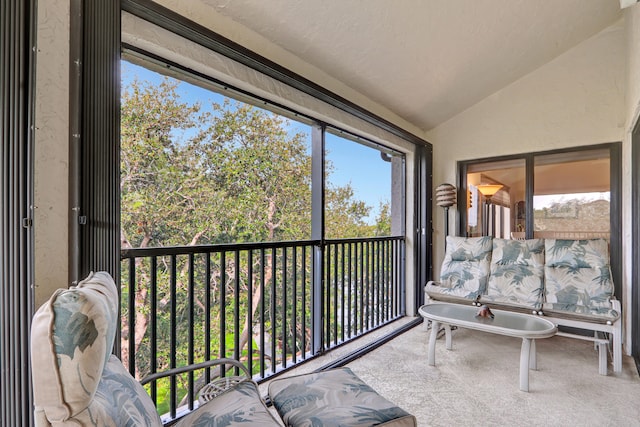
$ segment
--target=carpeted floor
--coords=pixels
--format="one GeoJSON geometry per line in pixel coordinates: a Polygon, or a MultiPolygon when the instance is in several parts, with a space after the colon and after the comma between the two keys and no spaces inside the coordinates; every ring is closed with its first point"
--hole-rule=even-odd
{"type": "Polygon", "coordinates": [[[429,331],[419,326],[348,365],[359,376],[381,394],[416,416],[419,426],[513,426],[528,425],[551,426],[640,426],[640,380],[632,358],[624,356],[622,374],[613,374],[610,363],[608,376],[598,375],[598,357],[592,343],[564,337],[555,337],[537,341],[538,371],[530,371],[529,380],[530,392],[519,391],[519,371],[520,339],[461,329],[453,330],[453,350],[447,352],[443,338],[438,340],[436,348],[436,367],[428,366],[426,356],[429,331]]]}
{"type": "MultiPolygon", "coordinates": [[[[598,375],[598,354],[591,342],[562,337],[555,337],[536,341],[538,369],[529,373],[529,392],[519,391],[519,364],[521,340],[477,331],[459,329],[453,330],[453,350],[445,350],[444,336],[436,344],[436,367],[427,365],[427,344],[430,331],[420,325],[347,365],[380,394],[416,416],[419,426],[564,426],[640,426],[640,378],[632,358],[623,355],[623,373],[613,374],[610,356],[608,376],[598,375]]],[[[405,318],[298,367],[284,376],[310,372],[336,360],[354,349],[385,335],[391,330],[413,319],[405,318]]],[[[259,386],[266,396],[268,382],[259,386]]]]}

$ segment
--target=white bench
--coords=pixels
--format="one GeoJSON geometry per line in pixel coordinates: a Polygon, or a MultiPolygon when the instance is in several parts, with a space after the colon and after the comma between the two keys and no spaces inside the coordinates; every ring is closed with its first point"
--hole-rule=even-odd
{"type": "Polygon", "coordinates": [[[599,374],[607,375],[608,345],[612,345],[613,372],[622,372],[622,319],[620,302],[614,298],[609,262],[608,243],[603,239],[535,239],[525,240],[495,239],[491,237],[469,238],[448,236],[446,252],[442,265],[439,282],[431,281],[425,286],[426,300],[472,305],[487,304],[493,308],[542,316],[558,326],[579,329],[592,334],[571,333],[563,330],[560,335],[594,342],[599,352],[599,374]],[[605,333],[610,338],[602,338],[605,333]]]}

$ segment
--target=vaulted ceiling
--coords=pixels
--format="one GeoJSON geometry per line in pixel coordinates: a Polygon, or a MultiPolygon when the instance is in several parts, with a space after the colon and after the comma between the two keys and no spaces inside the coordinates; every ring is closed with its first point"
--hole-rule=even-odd
{"type": "Polygon", "coordinates": [[[405,120],[423,130],[430,130],[490,95],[514,82],[611,25],[622,17],[621,3],[615,0],[323,0],[200,0],[220,14],[244,26],[297,57],[385,107],[405,120]]]}

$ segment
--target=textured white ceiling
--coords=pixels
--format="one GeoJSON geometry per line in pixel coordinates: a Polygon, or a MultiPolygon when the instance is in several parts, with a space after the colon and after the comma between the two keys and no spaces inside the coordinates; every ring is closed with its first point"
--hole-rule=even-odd
{"type": "Polygon", "coordinates": [[[612,24],[622,16],[619,0],[287,0],[200,0],[221,14],[239,23],[385,107],[423,130],[429,130],[532,71],[612,24]]]}

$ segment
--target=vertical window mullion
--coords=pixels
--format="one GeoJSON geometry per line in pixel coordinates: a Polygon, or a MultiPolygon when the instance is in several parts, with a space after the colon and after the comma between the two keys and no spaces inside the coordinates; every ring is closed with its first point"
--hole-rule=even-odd
{"type": "Polygon", "coordinates": [[[312,240],[317,241],[313,248],[312,283],[312,293],[311,297],[312,307],[311,327],[312,331],[312,355],[318,354],[323,351],[325,347],[322,330],[324,305],[323,303],[324,253],[324,202],[325,172],[324,160],[325,154],[325,125],[315,124],[312,127],[312,198],[312,240]]]}

